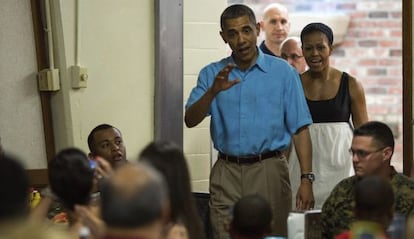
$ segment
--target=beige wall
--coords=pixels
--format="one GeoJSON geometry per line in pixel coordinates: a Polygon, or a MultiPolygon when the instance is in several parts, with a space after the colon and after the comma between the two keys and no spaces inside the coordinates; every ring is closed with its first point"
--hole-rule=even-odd
{"type": "Polygon", "coordinates": [[[24,0],[0,0],[0,47],[1,51],[0,56],[0,132],[1,142],[5,150],[25,160],[26,167],[30,169],[46,168],[46,159],[45,144],[41,111],[40,99],[37,89],[36,74],[37,70],[35,45],[34,40],[30,1],[24,0]]]}
{"type": "MultiPolygon", "coordinates": [[[[227,1],[223,0],[184,0],[184,97],[185,102],[191,90],[196,84],[198,73],[203,66],[213,61],[216,61],[226,56],[226,46],[219,36],[220,26],[219,22],[221,13],[227,5],[227,1]]],[[[194,128],[189,129],[184,126],[184,151],[188,160],[192,181],[193,190],[201,192],[208,191],[208,184],[210,169],[211,152],[209,126],[209,118],[206,118],[201,124],[194,128]]]]}
{"type": "MultiPolygon", "coordinates": [[[[54,5],[55,16],[61,14],[61,21],[62,33],[57,30],[54,34],[57,39],[62,38],[60,43],[55,41],[56,55],[61,67],[61,90],[56,93],[52,100],[52,107],[57,150],[73,145],[88,151],[86,142],[88,134],[92,128],[101,123],[109,123],[121,129],[127,146],[127,154],[129,159],[135,159],[141,148],[153,139],[154,59],[154,8],[153,1],[147,0],[124,0],[120,1],[106,0],[99,0],[79,1],[79,58],[79,64],[87,68],[89,77],[87,88],[81,89],[72,89],[71,84],[70,67],[76,64],[75,53],[76,38],[75,31],[75,0],[60,0],[58,5],[54,5]]],[[[53,20],[59,24],[59,18],[53,20]]]]}

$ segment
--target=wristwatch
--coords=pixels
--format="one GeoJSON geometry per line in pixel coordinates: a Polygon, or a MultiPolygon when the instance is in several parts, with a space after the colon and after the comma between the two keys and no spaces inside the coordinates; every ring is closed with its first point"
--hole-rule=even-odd
{"type": "Polygon", "coordinates": [[[306,173],[301,175],[301,179],[306,179],[310,181],[312,184],[315,180],[315,176],[314,173],[310,172],[312,173],[306,173]]]}

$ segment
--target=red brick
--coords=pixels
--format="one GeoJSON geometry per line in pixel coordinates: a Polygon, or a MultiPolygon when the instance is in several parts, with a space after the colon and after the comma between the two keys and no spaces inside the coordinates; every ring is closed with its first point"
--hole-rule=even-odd
{"type": "Polygon", "coordinates": [[[402,28],[402,22],[400,21],[393,21],[387,20],[389,21],[380,21],[376,23],[376,27],[383,28],[395,28],[399,29],[402,28]]]}
{"type": "Polygon", "coordinates": [[[374,19],[381,18],[388,18],[388,12],[382,11],[374,11],[376,12],[372,12],[368,13],[368,17],[371,18],[376,18],[374,19]]]}
{"type": "Polygon", "coordinates": [[[368,16],[367,12],[357,11],[353,11],[355,12],[350,12],[349,14],[352,20],[357,20],[357,19],[359,20],[363,18],[367,18],[367,14],[368,16]]]}
{"type": "Polygon", "coordinates": [[[340,47],[345,49],[347,48],[351,48],[356,46],[356,41],[345,38],[345,39],[340,45],[340,47]]]}
{"type": "Polygon", "coordinates": [[[349,28],[363,28],[365,29],[372,28],[376,27],[377,23],[373,21],[366,21],[363,20],[359,21],[351,21],[350,25],[349,23],[349,28]]]}
{"type": "Polygon", "coordinates": [[[359,46],[364,47],[376,47],[378,45],[378,41],[376,40],[361,40],[363,41],[359,41],[358,44],[359,46]]]}
{"type": "Polygon", "coordinates": [[[377,65],[377,60],[375,59],[362,59],[358,61],[358,66],[373,66],[377,65]]]}
{"type": "Polygon", "coordinates": [[[384,66],[388,66],[401,65],[402,63],[402,59],[380,59],[379,61],[379,65],[384,66]]]}
{"type": "Polygon", "coordinates": [[[391,37],[402,37],[402,30],[392,30],[390,34],[391,37]]]}
{"type": "Polygon", "coordinates": [[[378,84],[383,85],[395,85],[400,83],[401,81],[401,79],[395,78],[383,78],[378,80],[378,84]]]}
{"type": "Polygon", "coordinates": [[[380,76],[387,75],[387,69],[381,68],[370,68],[367,70],[367,74],[370,75],[375,76],[382,75],[380,76]]]}
{"type": "Polygon", "coordinates": [[[347,33],[347,37],[359,38],[363,38],[368,36],[368,32],[366,31],[362,31],[358,29],[359,30],[354,29],[350,29],[347,33]]]}
{"type": "Polygon", "coordinates": [[[392,18],[395,18],[402,19],[402,11],[398,11],[396,12],[391,12],[390,14],[392,18]]]}
{"type": "Polygon", "coordinates": [[[388,89],[388,93],[391,94],[401,95],[402,97],[402,86],[400,87],[389,87],[388,89]]]}
{"type": "Polygon", "coordinates": [[[402,55],[402,49],[391,49],[389,52],[389,56],[401,57],[402,55]]]}
{"type": "Polygon", "coordinates": [[[381,47],[388,47],[386,48],[393,47],[399,47],[403,46],[401,44],[401,40],[382,40],[378,42],[381,47]]]}

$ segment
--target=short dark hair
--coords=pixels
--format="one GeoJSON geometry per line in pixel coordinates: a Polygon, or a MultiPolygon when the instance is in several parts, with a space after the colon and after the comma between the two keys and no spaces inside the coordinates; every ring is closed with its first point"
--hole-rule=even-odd
{"type": "Polygon", "coordinates": [[[94,152],[94,148],[93,144],[94,138],[94,134],[98,131],[109,129],[115,128],[115,127],[109,124],[101,124],[92,129],[92,130],[89,134],[87,139],[88,145],[90,152],[94,152]]]}
{"type": "Polygon", "coordinates": [[[7,220],[20,217],[24,217],[29,210],[28,206],[29,204],[29,182],[28,177],[25,170],[23,166],[18,159],[10,155],[2,154],[0,158],[0,221],[7,220]]]}
{"type": "Polygon", "coordinates": [[[333,32],[331,28],[325,24],[318,22],[314,22],[305,26],[302,30],[300,36],[303,45],[303,40],[304,36],[311,34],[309,33],[319,32],[323,33],[327,38],[329,42],[330,45],[332,46],[334,38],[333,32]]]}
{"type": "Polygon", "coordinates": [[[101,191],[101,210],[102,218],[109,227],[123,228],[128,229],[149,225],[162,216],[164,203],[167,198],[166,193],[167,189],[164,180],[158,172],[147,166],[141,163],[137,165],[122,165],[121,167],[138,167],[145,168],[145,171],[140,171],[140,177],[148,177],[143,185],[137,185],[133,192],[124,193],[124,189],[115,184],[109,179],[105,179],[102,184],[101,191]]]}
{"type": "Polygon", "coordinates": [[[362,217],[361,220],[376,220],[388,215],[394,204],[394,193],[392,187],[389,182],[377,176],[367,176],[357,183],[355,190],[355,211],[358,217],[362,217]]]}
{"type": "Polygon", "coordinates": [[[59,198],[67,209],[74,210],[74,204],[87,205],[90,199],[90,194],[92,190],[93,186],[94,171],[90,166],[87,155],[79,149],[75,148],[68,148],[59,152],[48,164],[48,172],[50,185],[52,190],[59,198]]]}
{"type": "Polygon", "coordinates": [[[390,147],[392,148],[392,152],[394,152],[394,147],[395,143],[393,134],[391,129],[384,123],[377,121],[371,121],[363,124],[359,127],[354,130],[354,137],[357,136],[369,136],[373,138],[375,143],[380,147],[390,147]]]}
{"type": "Polygon", "coordinates": [[[233,214],[232,227],[235,231],[241,235],[248,237],[254,237],[269,233],[270,229],[270,225],[272,220],[272,211],[269,202],[258,194],[244,196],[236,203],[233,209],[233,214]]]}
{"type": "Polygon", "coordinates": [[[250,20],[251,23],[256,24],[256,18],[254,13],[252,9],[245,5],[241,4],[233,4],[226,8],[221,15],[220,23],[221,25],[221,29],[224,30],[226,21],[229,19],[232,19],[244,16],[248,16],[250,20]]]}

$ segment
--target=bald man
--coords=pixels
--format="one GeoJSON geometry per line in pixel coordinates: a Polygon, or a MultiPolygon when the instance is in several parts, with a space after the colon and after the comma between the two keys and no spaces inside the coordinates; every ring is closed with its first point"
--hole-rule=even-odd
{"type": "Polygon", "coordinates": [[[306,61],[304,57],[302,52],[302,48],[301,41],[299,37],[287,37],[282,43],[280,49],[281,53],[281,57],[287,61],[291,65],[301,74],[306,71],[307,67],[306,61]]]}
{"type": "Polygon", "coordinates": [[[153,169],[142,163],[136,164],[127,164],[121,165],[107,181],[103,183],[101,191],[101,210],[102,218],[105,222],[107,226],[106,235],[104,238],[115,238],[119,239],[134,238],[159,239],[164,228],[165,224],[168,219],[168,213],[169,209],[167,188],[161,175],[153,169]]]}
{"type": "Polygon", "coordinates": [[[287,37],[290,31],[290,22],[287,8],[279,3],[274,3],[267,6],[264,10],[262,20],[260,23],[261,28],[265,33],[265,39],[260,45],[260,49],[266,54],[272,55],[280,57],[280,48],[281,44],[287,37]]]}

